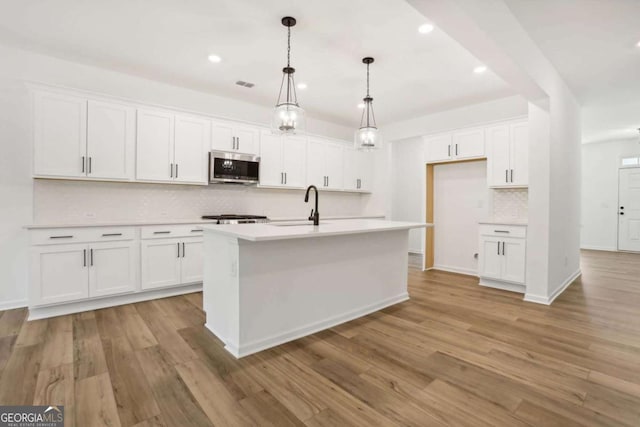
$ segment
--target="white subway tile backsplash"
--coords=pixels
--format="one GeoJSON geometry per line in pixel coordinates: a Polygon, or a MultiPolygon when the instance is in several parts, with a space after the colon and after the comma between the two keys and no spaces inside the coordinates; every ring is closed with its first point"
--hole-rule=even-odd
{"type": "MultiPolygon", "coordinates": [[[[123,221],[188,220],[197,219],[206,214],[236,213],[266,215],[270,217],[308,217],[312,205],[304,202],[304,192],[300,190],[276,190],[230,185],[192,186],[182,185],[44,180],[34,180],[34,223],[96,223],[108,221],[118,222],[123,221]]],[[[352,216],[363,215],[363,209],[369,195],[352,193],[324,192],[320,195],[320,211],[322,216],[352,216]]]]}
{"type": "Polygon", "coordinates": [[[528,219],[528,189],[515,188],[517,189],[493,189],[493,221],[511,221],[526,222],[528,219]]]}

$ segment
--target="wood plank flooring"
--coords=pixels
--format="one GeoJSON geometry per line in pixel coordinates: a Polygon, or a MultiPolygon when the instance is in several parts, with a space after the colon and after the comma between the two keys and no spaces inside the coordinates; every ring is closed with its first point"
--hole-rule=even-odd
{"type": "Polygon", "coordinates": [[[583,276],[550,307],[523,302],[521,295],[480,287],[473,277],[434,271],[409,270],[411,300],[331,329],[240,360],[233,359],[214,336],[204,329],[200,293],[26,323],[26,309],[0,312],[0,404],[65,404],[68,426],[348,426],[446,426],[640,426],[640,255],[584,251],[582,259],[583,276]]]}

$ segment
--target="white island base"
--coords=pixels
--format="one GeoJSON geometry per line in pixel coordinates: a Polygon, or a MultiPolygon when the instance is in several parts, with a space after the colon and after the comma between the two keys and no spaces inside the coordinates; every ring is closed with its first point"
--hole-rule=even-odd
{"type": "Polygon", "coordinates": [[[334,221],[314,228],[310,225],[289,227],[270,224],[258,224],[205,226],[205,237],[203,307],[206,313],[206,327],[225,343],[225,348],[236,357],[242,357],[316,332],[362,316],[408,299],[407,285],[408,263],[408,229],[427,225],[373,220],[334,221]]]}

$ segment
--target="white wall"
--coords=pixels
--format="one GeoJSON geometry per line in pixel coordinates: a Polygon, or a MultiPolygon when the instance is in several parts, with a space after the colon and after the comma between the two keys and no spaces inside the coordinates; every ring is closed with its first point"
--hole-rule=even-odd
{"type": "Polygon", "coordinates": [[[585,144],[581,147],[582,157],[581,236],[581,247],[586,249],[607,250],[617,250],[618,218],[618,174],[621,158],[625,156],[640,156],[640,144],[636,138],[585,144]]]}
{"type": "Polygon", "coordinates": [[[449,164],[442,164],[434,166],[434,223],[438,225],[434,230],[435,239],[434,248],[434,268],[468,274],[477,274],[477,259],[473,256],[478,253],[478,223],[487,219],[489,215],[489,203],[490,191],[487,185],[487,168],[486,161],[449,164]]]}
{"type": "MultiPolygon", "coordinates": [[[[36,212],[35,218],[39,220],[61,222],[79,217],[88,211],[94,211],[97,216],[105,216],[98,207],[89,205],[81,196],[90,193],[117,196],[114,202],[123,203],[134,194],[143,194],[147,188],[155,198],[171,192],[171,201],[190,200],[196,192],[204,198],[217,198],[221,193],[216,190],[197,189],[187,186],[171,187],[133,184],[123,190],[118,184],[52,182],[35,184],[37,190],[34,195],[34,182],[31,177],[32,149],[30,103],[25,81],[49,84],[84,90],[162,106],[168,106],[256,123],[268,124],[271,112],[269,108],[191,90],[94,67],[83,65],[0,45],[2,64],[0,68],[0,141],[2,152],[0,159],[0,287],[0,308],[25,305],[27,284],[28,250],[27,232],[21,227],[34,221],[34,196],[37,208],[42,208],[43,212],[36,212]],[[55,213],[49,209],[56,194],[65,194],[69,205],[55,213]]],[[[324,196],[324,212],[358,214],[368,210],[385,208],[379,197],[352,194],[324,196]]],[[[307,211],[300,192],[290,192],[270,198],[265,192],[257,196],[251,191],[234,190],[249,198],[259,200],[265,204],[273,203],[272,207],[263,207],[263,212],[291,212],[298,216],[301,210],[307,211]]],[[[354,132],[350,128],[308,118],[308,132],[339,138],[350,139],[354,132]]],[[[134,208],[124,219],[135,219],[144,200],[131,201],[134,208]]],[[[234,199],[238,203],[227,207],[245,206],[250,209],[256,206],[242,201],[241,197],[234,199]]],[[[166,215],[186,216],[190,214],[189,209],[177,212],[173,211],[166,215]]],[[[211,206],[210,201],[197,205],[203,208],[211,206]]],[[[105,210],[115,216],[115,210],[105,210]]],[[[378,158],[385,158],[381,152],[378,158]]]]}

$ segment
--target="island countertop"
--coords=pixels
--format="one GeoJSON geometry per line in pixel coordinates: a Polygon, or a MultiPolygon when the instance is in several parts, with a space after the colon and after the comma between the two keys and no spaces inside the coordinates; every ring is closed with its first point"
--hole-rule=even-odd
{"type": "Polygon", "coordinates": [[[254,242],[319,237],[355,234],[432,227],[434,224],[426,223],[404,222],[369,219],[339,220],[321,220],[319,226],[314,226],[309,222],[287,222],[256,224],[203,225],[202,227],[205,231],[209,231],[235,238],[254,242]]]}

